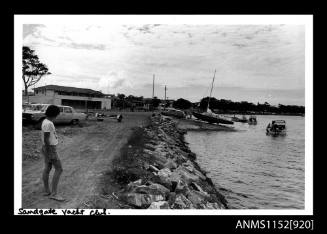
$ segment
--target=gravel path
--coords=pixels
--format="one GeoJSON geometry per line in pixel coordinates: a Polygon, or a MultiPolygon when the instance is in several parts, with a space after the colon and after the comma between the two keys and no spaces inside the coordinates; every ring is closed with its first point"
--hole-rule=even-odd
{"type": "MultiPolygon", "coordinates": [[[[70,126],[58,127],[58,136],[64,141],[58,144],[58,152],[61,159],[64,171],[61,177],[58,189],[59,193],[68,200],[65,202],[58,202],[42,196],[43,183],[41,179],[43,167],[43,158],[36,160],[24,160],[22,170],[22,208],[76,208],[91,196],[96,195],[99,191],[99,182],[103,174],[110,169],[113,158],[119,156],[121,147],[126,143],[134,128],[145,124],[150,113],[124,113],[124,118],[122,124],[112,119],[106,119],[102,122],[88,121],[89,126],[77,129],[70,126]]],[[[29,134],[23,134],[23,136],[28,136],[41,134],[37,131],[29,134]]],[[[23,148],[23,152],[31,149],[26,149],[26,142],[23,148]]],[[[52,177],[53,170],[50,175],[50,182],[52,177]]],[[[30,139],[36,140],[36,137],[30,139]]]]}

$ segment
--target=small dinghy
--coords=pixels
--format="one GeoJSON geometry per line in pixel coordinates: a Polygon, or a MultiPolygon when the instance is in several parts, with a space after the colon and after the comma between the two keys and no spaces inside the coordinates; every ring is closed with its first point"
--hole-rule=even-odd
{"type": "Polygon", "coordinates": [[[248,124],[251,125],[256,125],[257,123],[257,121],[256,116],[250,116],[248,120],[248,124]]]}

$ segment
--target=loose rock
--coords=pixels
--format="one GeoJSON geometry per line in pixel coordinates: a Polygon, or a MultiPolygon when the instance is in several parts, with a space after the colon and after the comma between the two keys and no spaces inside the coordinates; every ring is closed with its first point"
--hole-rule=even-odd
{"type": "MultiPolygon", "coordinates": [[[[176,128],[174,120],[163,118],[159,114],[151,117],[151,125],[143,129],[146,140],[144,147],[140,149],[140,153],[135,153],[134,160],[138,160],[139,169],[135,168],[123,170],[124,179],[134,178],[138,175],[140,177],[127,185],[125,191],[120,198],[130,205],[138,208],[161,209],[223,209],[227,208],[227,203],[224,197],[217,190],[211,180],[195,161],[196,155],[190,151],[184,140],[183,136],[186,132],[176,128]],[[133,172],[133,176],[129,177],[124,175],[133,172]],[[147,173],[141,173],[137,170],[142,170],[147,173]]],[[[135,149],[132,145],[131,149],[135,149]]]]}
{"type": "Polygon", "coordinates": [[[169,209],[169,205],[167,201],[159,201],[157,202],[152,202],[149,208],[147,209],[169,209]]]}

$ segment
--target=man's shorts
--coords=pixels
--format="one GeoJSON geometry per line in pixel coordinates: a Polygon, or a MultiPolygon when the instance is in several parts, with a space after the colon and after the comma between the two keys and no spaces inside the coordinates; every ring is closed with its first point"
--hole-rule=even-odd
{"type": "Polygon", "coordinates": [[[51,164],[48,166],[50,166],[54,165],[57,170],[57,166],[59,170],[60,167],[61,169],[61,163],[57,153],[56,146],[52,146],[52,145],[48,147],[48,150],[45,149],[47,148],[43,145],[41,150],[44,157],[45,163],[46,164],[51,164]]]}

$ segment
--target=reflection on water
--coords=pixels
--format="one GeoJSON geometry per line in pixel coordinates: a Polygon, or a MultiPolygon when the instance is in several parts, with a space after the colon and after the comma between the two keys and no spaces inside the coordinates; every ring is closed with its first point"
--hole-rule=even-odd
{"type": "Polygon", "coordinates": [[[242,130],[235,132],[188,132],[186,136],[186,141],[190,143],[191,150],[197,154],[197,160],[201,167],[207,171],[209,176],[226,197],[231,208],[240,209],[304,209],[304,141],[305,137],[304,132],[304,118],[295,116],[257,116],[258,125],[251,125],[240,123],[235,123],[235,128],[242,130]],[[287,127],[287,135],[278,137],[266,136],[265,129],[268,123],[274,119],[285,119],[287,127]]]}

